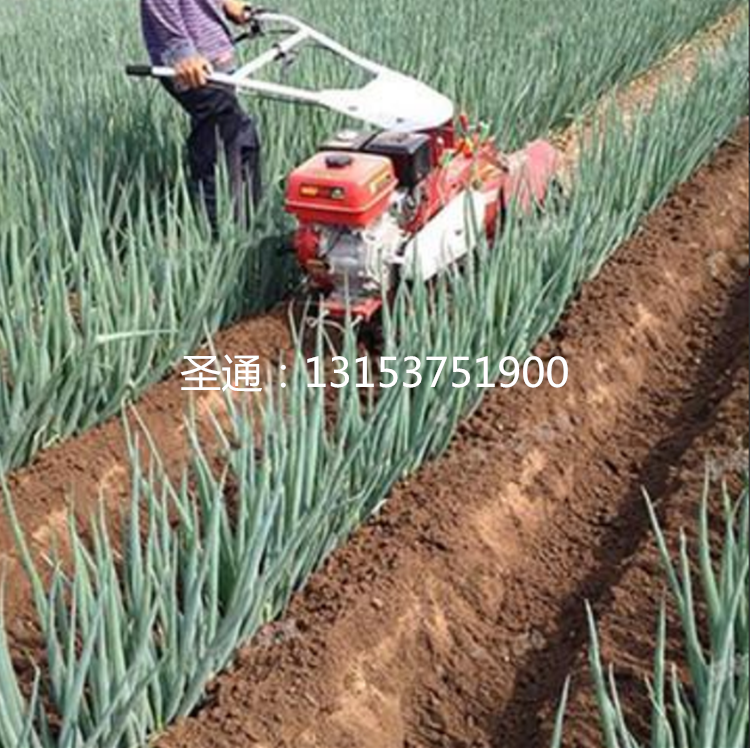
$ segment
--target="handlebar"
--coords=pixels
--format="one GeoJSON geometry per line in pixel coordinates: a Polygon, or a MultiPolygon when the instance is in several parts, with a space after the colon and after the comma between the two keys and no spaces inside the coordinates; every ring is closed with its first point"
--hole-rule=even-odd
{"type": "MultiPolygon", "coordinates": [[[[208,77],[209,84],[225,86],[247,95],[254,95],[293,103],[314,105],[375,125],[380,129],[407,132],[435,129],[454,117],[455,105],[445,96],[417,80],[394,70],[361,55],[296,18],[285,14],[255,10],[253,16],[262,24],[261,31],[268,36],[278,33],[285,37],[230,73],[213,72],[208,77]],[[271,65],[281,63],[286,68],[304,46],[324,49],[340,58],[341,64],[347,63],[367,73],[370,79],[363,85],[340,89],[303,87],[267,80],[259,76],[260,71],[271,65]]],[[[144,65],[128,65],[126,69],[129,76],[165,79],[176,78],[175,68],[144,65]]]]}
{"type": "Polygon", "coordinates": [[[135,64],[126,66],[126,75],[130,77],[139,78],[145,78],[152,77],[154,69],[151,65],[135,64]]]}
{"type": "Polygon", "coordinates": [[[256,8],[248,4],[244,6],[243,15],[243,25],[247,29],[233,40],[234,44],[253,39],[264,34],[264,30],[261,17],[265,13],[270,12],[266,9],[260,7],[256,8]]]}

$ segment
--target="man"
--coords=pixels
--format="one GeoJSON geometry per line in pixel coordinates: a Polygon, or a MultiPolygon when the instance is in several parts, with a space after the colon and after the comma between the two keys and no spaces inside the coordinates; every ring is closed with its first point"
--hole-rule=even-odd
{"type": "Polygon", "coordinates": [[[165,87],[190,116],[192,128],[188,141],[188,157],[191,188],[202,197],[212,226],[217,228],[217,166],[220,149],[225,153],[230,184],[238,217],[245,219],[251,202],[257,204],[261,196],[260,141],[254,121],[243,110],[233,89],[206,85],[212,71],[228,73],[235,67],[234,47],[228,21],[239,25],[248,22],[249,6],[236,0],[141,0],[143,32],[153,65],[175,68],[176,79],[165,82],[165,87]]]}

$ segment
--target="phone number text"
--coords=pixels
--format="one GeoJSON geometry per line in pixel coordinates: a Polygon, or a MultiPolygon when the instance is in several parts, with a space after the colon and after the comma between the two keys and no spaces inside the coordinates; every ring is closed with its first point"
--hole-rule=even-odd
{"type": "Polygon", "coordinates": [[[426,386],[436,389],[449,379],[454,390],[472,387],[488,389],[497,388],[510,389],[522,383],[532,389],[537,389],[547,382],[555,389],[562,389],[568,383],[569,371],[567,361],[559,356],[551,359],[545,364],[539,357],[531,357],[522,363],[514,357],[503,358],[497,365],[493,365],[489,356],[474,360],[468,357],[429,357],[422,359],[415,357],[400,359],[393,357],[383,357],[376,359],[365,357],[359,358],[353,363],[340,355],[331,359],[316,357],[307,360],[311,377],[308,388],[330,388],[339,389],[352,386],[362,389],[389,389],[401,386],[410,389],[426,386]],[[331,375],[328,371],[329,362],[333,368],[331,375]]]}

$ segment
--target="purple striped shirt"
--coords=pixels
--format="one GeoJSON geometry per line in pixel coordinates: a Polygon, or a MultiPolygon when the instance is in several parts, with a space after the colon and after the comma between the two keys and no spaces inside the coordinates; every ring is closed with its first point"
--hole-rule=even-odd
{"type": "Polygon", "coordinates": [[[143,32],[147,48],[153,64],[171,66],[198,53],[213,62],[225,62],[233,56],[232,36],[223,13],[223,0],[141,0],[143,32]]]}

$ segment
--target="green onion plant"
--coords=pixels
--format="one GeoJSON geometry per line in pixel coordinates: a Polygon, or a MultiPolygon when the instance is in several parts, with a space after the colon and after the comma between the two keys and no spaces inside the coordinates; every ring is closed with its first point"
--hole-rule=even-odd
{"type": "Polygon", "coordinates": [[[733,497],[725,483],[720,491],[726,518],[722,542],[713,542],[709,524],[709,507],[716,494],[708,477],[702,501],[696,554],[691,554],[686,534],[681,534],[678,558],[672,557],[652,501],[648,504],[662,560],[681,623],[688,674],[686,679],[676,665],[667,662],[668,627],[664,607],[659,618],[654,674],[649,686],[652,703],[651,730],[647,743],[641,742],[631,730],[619,692],[614,668],[606,669],[601,656],[597,626],[590,611],[591,659],[606,748],[713,748],[745,748],[750,737],[750,673],[748,615],[749,596],[748,577],[750,558],[750,504],[746,474],[739,499],[733,497]],[[708,634],[703,637],[700,616],[705,609],[708,634]]]}

